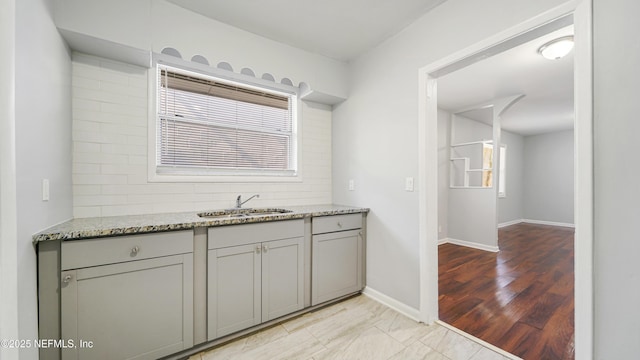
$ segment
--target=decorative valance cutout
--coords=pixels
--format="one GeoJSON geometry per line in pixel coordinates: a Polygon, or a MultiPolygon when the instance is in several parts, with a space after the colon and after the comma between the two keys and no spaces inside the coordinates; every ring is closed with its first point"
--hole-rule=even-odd
{"type": "MultiPolygon", "coordinates": [[[[296,92],[300,93],[300,99],[306,101],[314,102],[329,105],[335,105],[345,100],[345,98],[334,96],[311,88],[310,85],[304,82],[299,82],[296,92]]],[[[230,63],[221,60],[215,67],[219,69],[246,76],[252,77],[258,79],[257,75],[253,69],[246,67],[242,68],[239,73],[235,73],[233,67],[230,63]]],[[[263,73],[259,79],[266,81],[275,83],[276,87],[280,84],[289,87],[297,88],[296,86],[290,78],[284,77],[278,82],[273,74],[267,73],[263,73]]],[[[182,55],[176,48],[166,47],[160,52],[163,54],[182,59],[182,55]]],[[[201,55],[195,55],[191,57],[191,62],[207,66],[211,66],[207,58],[201,55]]]]}
{"type": "Polygon", "coordinates": [[[217,64],[217,68],[230,71],[233,72],[233,68],[229,63],[225,62],[221,62],[217,64]]]}
{"type": "Polygon", "coordinates": [[[264,80],[275,82],[275,78],[273,77],[274,76],[268,73],[264,73],[261,78],[264,80]]]}
{"type": "Polygon", "coordinates": [[[182,56],[179,51],[174,48],[168,47],[166,47],[162,49],[161,53],[167,55],[177,57],[182,59],[182,56]]]}
{"type": "Polygon", "coordinates": [[[243,68],[240,73],[248,76],[255,77],[255,73],[249,68],[243,68]]]}
{"type": "Polygon", "coordinates": [[[210,66],[209,62],[208,61],[204,56],[198,55],[194,55],[191,60],[193,62],[199,63],[205,65],[210,66]]]}

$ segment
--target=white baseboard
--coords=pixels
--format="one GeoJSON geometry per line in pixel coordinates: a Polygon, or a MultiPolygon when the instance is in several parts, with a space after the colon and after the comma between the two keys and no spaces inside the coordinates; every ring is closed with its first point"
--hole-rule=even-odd
{"type": "Polygon", "coordinates": [[[490,252],[499,252],[499,250],[498,246],[493,246],[482,244],[466,241],[457,239],[449,238],[447,240],[446,238],[446,243],[451,243],[451,244],[463,246],[490,252]]]}
{"type": "Polygon", "coordinates": [[[544,225],[556,226],[565,227],[575,228],[575,224],[567,223],[555,222],[538,220],[526,219],[521,220],[526,223],[544,225]]]}
{"type": "Polygon", "coordinates": [[[378,291],[366,286],[362,293],[372,299],[400,313],[417,322],[419,322],[419,310],[409,306],[378,291]]]}
{"type": "Polygon", "coordinates": [[[521,223],[526,221],[523,219],[517,219],[515,220],[509,221],[502,223],[498,224],[498,228],[502,228],[504,227],[513,225],[521,223]]]}
{"type": "Polygon", "coordinates": [[[443,238],[438,240],[438,245],[441,245],[447,243],[449,239],[447,238],[443,238]]]}

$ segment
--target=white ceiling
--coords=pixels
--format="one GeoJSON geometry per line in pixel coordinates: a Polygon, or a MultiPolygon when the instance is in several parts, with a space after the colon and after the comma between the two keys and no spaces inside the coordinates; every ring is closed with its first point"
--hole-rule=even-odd
{"type": "Polygon", "coordinates": [[[167,0],[175,4],[208,17],[244,30],[302,49],[344,61],[348,61],[372,48],[401,30],[422,15],[446,0],[274,0],[266,1],[244,0],[167,0]]]}
{"type": "MultiPolygon", "coordinates": [[[[475,105],[489,102],[493,99],[520,94],[526,95],[502,115],[502,128],[508,131],[526,136],[569,129],[573,128],[574,113],[573,102],[573,52],[561,60],[547,60],[536,52],[542,45],[551,40],[563,36],[573,34],[573,25],[553,32],[449,74],[438,78],[438,107],[454,112],[475,105]]],[[[464,115],[485,122],[492,122],[482,116],[491,112],[477,112],[475,117],[472,112],[464,115]]]]}
{"type": "MultiPolygon", "coordinates": [[[[166,0],[175,4],[213,19],[282,43],[344,61],[348,61],[369,50],[400,31],[412,22],[446,0],[274,0],[266,1],[244,0],[166,0]]],[[[525,136],[573,128],[573,54],[556,61],[546,60],[537,54],[537,49],[549,40],[573,33],[573,26],[556,31],[441,77],[438,82],[438,95],[439,107],[452,111],[511,95],[524,94],[524,98],[507,111],[502,117],[503,129],[525,136]]]]}

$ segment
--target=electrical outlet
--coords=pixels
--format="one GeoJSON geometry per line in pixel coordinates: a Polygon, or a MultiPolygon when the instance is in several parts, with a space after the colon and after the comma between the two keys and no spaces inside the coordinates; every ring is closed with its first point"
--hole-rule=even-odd
{"type": "Polygon", "coordinates": [[[355,184],[353,179],[350,179],[348,183],[348,187],[349,191],[354,191],[355,189],[355,184]]]}
{"type": "Polygon", "coordinates": [[[407,177],[405,180],[405,190],[410,192],[414,191],[414,178],[412,177],[407,177]]]}

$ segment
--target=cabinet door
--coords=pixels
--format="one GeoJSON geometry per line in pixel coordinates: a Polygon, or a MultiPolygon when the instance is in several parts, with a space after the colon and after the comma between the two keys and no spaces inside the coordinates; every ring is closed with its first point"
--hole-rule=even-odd
{"type": "Polygon", "coordinates": [[[259,324],[261,320],[261,244],[253,244],[212,250],[208,251],[208,339],[210,340],[259,324]]]}
{"type": "Polygon", "coordinates": [[[304,237],[266,242],[262,244],[262,321],[268,321],[302,309],[304,305],[304,237]]]}
{"type": "Polygon", "coordinates": [[[353,230],[317,235],[312,236],[312,306],[338,297],[362,290],[362,238],[359,230],[353,230]]]}
{"type": "Polygon", "coordinates": [[[193,342],[193,253],[65,271],[61,275],[61,323],[62,339],[72,339],[76,347],[62,348],[62,359],[155,359],[191,347],[193,342]]]}

